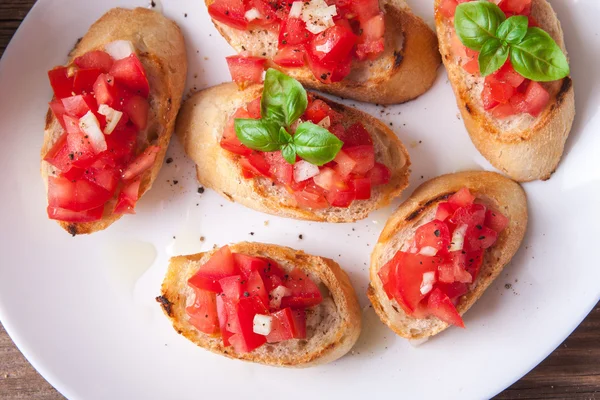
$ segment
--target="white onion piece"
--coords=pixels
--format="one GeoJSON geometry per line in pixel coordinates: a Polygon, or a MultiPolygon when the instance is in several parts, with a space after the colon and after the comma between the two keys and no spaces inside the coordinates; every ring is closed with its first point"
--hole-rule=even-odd
{"type": "Polygon", "coordinates": [[[309,3],[305,3],[303,6],[301,18],[306,24],[306,29],[314,34],[318,34],[335,25],[333,17],[337,15],[337,10],[334,4],[330,6],[323,0],[313,0],[309,3]]]}
{"type": "Polygon", "coordinates": [[[88,137],[93,148],[96,153],[99,153],[107,150],[107,144],[99,123],[96,117],[92,111],[88,111],[84,116],[80,118],[79,123],[79,127],[88,137]]]}
{"type": "Polygon", "coordinates": [[[333,180],[333,176],[335,173],[334,169],[329,168],[325,168],[319,172],[319,174],[313,177],[313,181],[314,181],[316,185],[326,190],[330,190],[332,185],[333,180]]]}
{"type": "Polygon", "coordinates": [[[315,49],[320,52],[327,53],[328,53],[332,50],[333,46],[333,42],[331,41],[327,41],[327,42],[321,45],[315,46],[315,49]]]}
{"type": "Polygon", "coordinates": [[[301,16],[304,2],[300,1],[295,1],[294,3],[293,1],[291,8],[290,7],[289,17],[292,18],[300,18],[301,16]]]}
{"type": "Polygon", "coordinates": [[[422,295],[425,295],[431,291],[436,280],[435,276],[435,272],[427,272],[423,274],[423,278],[420,287],[420,291],[422,295]]]}
{"type": "Polygon", "coordinates": [[[283,297],[291,295],[292,293],[290,289],[282,285],[280,285],[274,289],[269,293],[270,297],[270,305],[269,303],[270,308],[275,309],[276,309],[280,308],[282,299],[283,297]]]}
{"type": "Polygon", "coordinates": [[[261,15],[257,8],[252,8],[246,12],[244,16],[247,21],[253,21],[253,20],[261,18],[261,15]]]}
{"type": "Polygon", "coordinates": [[[105,45],[105,50],[113,59],[118,60],[123,59],[128,57],[132,54],[135,53],[135,49],[133,45],[130,41],[124,40],[117,40],[105,45]]]}
{"type": "Polygon", "coordinates": [[[295,163],[294,168],[294,180],[297,182],[301,182],[311,178],[319,174],[319,167],[304,160],[302,160],[295,163]]]}
{"type": "Polygon", "coordinates": [[[255,314],[253,321],[253,332],[260,335],[266,336],[270,334],[272,329],[272,317],[267,315],[255,314]]]}
{"type": "Polygon", "coordinates": [[[462,224],[456,228],[453,234],[451,242],[451,245],[449,249],[450,252],[455,251],[459,251],[463,249],[465,236],[468,227],[466,224],[462,224]]]}
{"type": "Polygon", "coordinates": [[[419,252],[419,254],[427,256],[434,256],[437,254],[438,250],[435,248],[431,246],[424,246],[419,252]]]}
{"type": "Polygon", "coordinates": [[[329,129],[331,125],[331,118],[328,116],[327,116],[321,120],[317,125],[325,129],[329,129]]]}
{"type": "Polygon", "coordinates": [[[106,117],[106,126],[104,130],[104,134],[109,135],[113,132],[123,115],[123,113],[112,108],[105,104],[101,104],[98,109],[98,113],[106,117]]]}

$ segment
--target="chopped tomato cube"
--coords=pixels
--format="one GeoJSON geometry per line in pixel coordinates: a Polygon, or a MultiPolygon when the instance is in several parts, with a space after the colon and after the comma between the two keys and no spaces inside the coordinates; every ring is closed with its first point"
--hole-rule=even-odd
{"type": "Polygon", "coordinates": [[[395,298],[397,297],[396,293],[398,288],[397,283],[397,270],[403,257],[405,253],[401,252],[397,252],[392,259],[385,264],[381,268],[378,272],[378,275],[382,283],[385,292],[389,299],[395,298]]]}
{"type": "Polygon", "coordinates": [[[261,117],[261,103],[262,97],[259,97],[254,100],[248,103],[247,106],[247,110],[249,115],[251,119],[260,119],[261,117]]]}
{"type": "Polygon", "coordinates": [[[350,187],[354,190],[355,194],[355,200],[366,200],[370,199],[371,195],[371,179],[367,178],[355,178],[350,181],[350,187]]]}
{"type": "Polygon", "coordinates": [[[115,167],[120,169],[124,169],[134,156],[137,143],[137,133],[136,129],[130,126],[127,126],[122,129],[115,130],[111,135],[106,136],[107,150],[104,154],[108,155],[115,167]]]}
{"type": "Polygon", "coordinates": [[[244,278],[240,275],[233,275],[220,279],[218,282],[221,288],[222,294],[229,300],[236,303],[244,296],[244,292],[246,287],[244,278]]]}
{"type": "Polygon", "coordinates": [[[473,282],[477,279],[483,262],[483,250],[469,252],[465,254],[465,270],[472,276],[473,282]]]}
{"type": "Polygon", "coordinates": [[[48,203],[50,207],[61,208],[74,211],[83,211],[97,208],[102,206],[111,198],[111,194],[103,188],[84,179],[79,179],[74,181],[61,177],[54,177],[52,176],[48,178],[48,203]]]}
{"type": "Polygon", "coordinates": [[[330,205],[334,207],[349,207],[356,197],[356,194],[352,187],[346,184],[342,187],[338,185],[334,185],[328,192],[326,195],[326,198],[330,205]]]}
{"type": "Polygon", "coordinates": [[[513,95],[509,101],[509,103],[504,104],[500,104],[493,108],[491,111],[492,116],[497,119],[504,119],[518,113],[512,104],[512,100],[515,96],[513,95]]]}
{"type": "Polygon", "coordinates": [[[435,287],[439,289],[451,299],[455,299],[468,293],[468,284],[459,282],[450,283],[446,283],[438,282],[435,287]]]}
{"type": "Polygon", "coordinates": [[[509,223],[509,219],[498,211],[487,209],[485,216],[485,226],[490,228],[499,233],[507,227],[509,223]]]}
{"type": "Polygon", "coordinates": [[[515,92],[515,88],[509,84],[499,81],[491,75],[486,77],[484,85],[489,87],[489,95],[492,102],[496,102],[502,104],[506,104],[515,92]]]}
{"type": "Polygon", "coordinates": [[[431,247],[438,251],[438,252],[446,250],[450,244],[451,236],[447,224],[438,220],[434,220],[418,227],[415,233],[415,242],[418,249],[420,250],[426,247],[431,247]]]}
{"type": "Polygon", "coordinates": [[[492,92],[491,85],[487,84],[487,78],[486,80],[483,87],[481,97],[482,95],[482,101],[484,108],[486,111],[490,110],[497,106],[500,103],[492,97],[492,92]]]}
{"type": "Polygon", "coordinates": [[[57,99],[53,99],[49,104],[49,106],[60,125],[66,130],[66,126],[63,118],[66,111],[64,105],[61,100],[57,99]]]}
{"type": "Polygon", "coordinates": [[[383,185],[389,183],[391,176],[390,170],[383,164],[376,162],[374,166],[371,170],[367,172],[366,177],[370,179],[372,186],[383,185]]]}
{"type": "Polygon", "coordinates": [[[290,185],[293,180],[293,166],[286,161],[283,157],[280,150],[275,152],[269,152],[263,153],[266,160],[269,165],[269,175],[274,177],[275,181],[283,185],[290,185]]]}
{"type": "Polygon", "coordinates": [[[282,20],[280,24],[279,37],[279,44],[280,48],[291,45],[301,45],[309,42],[311,34],[307,31],[305,22],[302,19],[290,17],[289,18],[282,20]]]}
{"type": "Polygon", "coordinates": [[[518,14],[527,15],[531,8],[531,4],[532,0],[503,0],[498,4],[502,11],[508,14],[518,14]]]}
{"type": "Polygon", "coordinates": [[[129,180],[141,175],[146,171],[152,167],[160,150],[159,146],[154,145],[148,147],[131,162],[123,172],[122,175],[123,179],[129,180]]]}
{"type": "Polygon", "coordinates": [[[126,182],[124,186],[119,194],[116,205],[115,204],[114,214],[135,214],[135,206],[139,198],[139,190],[141,182],[141,177],[138,177],[129,182],[126,182]]]}
{"type": "Polygon", "coordinates": [[[143,130],[146,128],[148,120],[149,108],[150,107],[147,99],[141,96],[135,95],[127,99],[123,106],[123,110],[128,116],[138,130],[143,130]]]}
{"type": "Polygon", "coordinates": [[[466,255],[463,251],[454,251],[449,253],[450,263],[441,265],[439,267],[439,281],[445,283],[461,282],[462,283],[471,283],[473,279],[470,273],[466,271],[467,262],[466,255]]]}
{"type": "Polygon", "coordinates": [[[72,161],[73,166],[84,168],[92,164],[96,156],[95,151],[89,139],[85,137],[84,133],[79,130],[78,120],[65,114],[64,119],[66,124],[68,156],[72,161]]]}
{"type": "Polygon", "coordinates": [[[84,69],[97,68],[105,73],[109,72],[112,66],[114,61],[111,56],[107,53],[103,51],[99,50],[90,51],[81,56],[75,58],[74,62],[79,68],[84,69]]]}
{"type": "Polygon", "coordinates": [[[241,353],[249,352],[257,348],[266,343],[266,337],[253,332],[253,321],[256,314],[268,315],[268,310],[257,297],[240,298],[240,300],[236,307],[236,311],[232,322],[239,327],[239,331],[227,339],[234,348],[236,352],[241,353]]]}
{"type": "Polygon", "coordinates": [[[239,275],[239,271],[235,266],[232,254],[228,246],[223,246],[213,254],[209,260],[188,280],[188,284],[199,289],[207,290],[218,293],[221,289],[219,282],[220,279],[235,275],[239,275]]]}
{"type": "Polygon", "coordinates": [[[69,76],[67,67],[58,67],[48,71],[48,76],[56,98],[60,99],[64,97],[68,97],[72,95],[74,78],[73,76],[69,76]]]}
{"type": "Polygon", "coordinates": [[[475,197],[470,192],[468,188],[462,188],[448,199],[448,203],[452,205],[457,207],[461,207],[473,204],[475,197]]]}
{"type": "Polygon", "coordinates": [[[217,314],[216,299],[215,293],[194,288],[195,298],[193,305],[186,307],[185,311],[188,316],[188,321],[196,328],[200,331],[207,334],[214,334],[218,332],[219,328],[219,323],[217,314]]]}
{"type": "Polygon", "coordinates": [[[102,159],[98,160],[83,172],[82,177],[95,184],[103,188],[109,192],[111,196],[114,194],[119,180],[118,172],[110,166],[107,166],[102,159]]]}
{"type": "Polygon", "coordinates": [[[301,190],[303,191],[293,192],[294,196],[299,206],[303,208],[312,209],[321,209],[328,208],[329,204],[323,195],[318,193],[312,193],[305,190],[301,190]]]}
{"type": "Polygon", "coordinates": [[[357,38],[352,31],[351,28],[340,25],[335,25],[316,35],[312,38],[309,48],[309,52],[317,58],[322,63],[340,62],[339,61],[347,58],[356,42],[357,38]]]}
{"type": "Polygon", "coordinates": [[[438,8],[438,11],[445,17],[449,18],[453,18],[458,4],[457,0],[442,0],[438,8]]]}
{"type": "Polygon", "coordinates": [[[252,153],[252,150],[242,144],[237,137],[235,130],[235,119],[247,119],[252,117],[245,108],[239,108],[229,120],[224,130],[223,136],[220,142],[220,146],[226,150],[236,154],[243,155],[248,155],[252,153]]]}
{"type": "Polygon", "coordinates": [[[262,83],[262,75],[265,67],[266,59],[258,57],[248,57],[236,55],[236,56],[225,57],[233,80],[242,88],[244,88],[250,84],[255,83],[262,83]]]}
{"type": "Polygon", "coordinates": [[[117,89],[114,84],[114,78],[110,75],[106,74],[102,74],[98,76],[98,77],[93,86],[94,95],[98,104],[105,104],[111,107],[116,104],[117,100],[117,89]]]}
{"type": "Polygon", "coordinates": [[[439,288],[435,288],[431,293],[427,305],[429,312],[443,321],[449,324],[464,328],[464,323],[456,308],[448,296],[442,292],[439,288]]]}
{"type": "Polygon", "coordinates": [[[346,179],[357,165],[357,162],[344,151],[340,150],[333,161],[336,163],[334,170],[339,174],[342,179],[346,179]]]}
{"type": "Polygon", "coordinates": [[[281,308],[290,307],[293,309],[309,307],[319,304],[322,300],[322,296],[317,285],[312,280],[308,275],[299,268],[294,268],[289,274],[285,276],[284,284],[291,292],[291,294],[282,298],[281,308]]]}
{"type": "Polygon", "coordinates": [[[94,85],[98,77],[102,72],[102,70],[98,68],[93,68],[89,69],[79,69],[75,71],[74,78],[73,87],[73,91],[78,94],[89,93],[93,91],[94,85]]]}
{"type": "Polygon", "coordinates": [[[322,100],[316,99],[310,102],[302,118],[305,120],[309,120],[314,123],[317,124],[327,117],[329,117],[331,124],[335,124],[341,120],[341,115],[333,110],[329,105],[322,100]]]}
{"type": "Polygon", "coordinates": [[[48,205],[47,210],[48,217],[51,219],[67,222],[90,222],[97,221],[101,219],[103,214],[104,206],[99,207],[94,209],[82,211],[75,211],[49,206],[48,205]]]}
{"type": "Polygon", "coordinates": [[[528,108],[527,112],[535,117],[539,116],[541,112],[545,109],[550,99],[550,96],[548,92],[541,84],[537,82],[531,81],[525,93],[525,101],[527,104],[528,108]]]}
{"type": "Polygon", "coordinates": [[[454,214],[455,208],[450,203],[446,202],[441,202],[438,206],[436,213],[435,219],[442,221],[445,221],[446,219],[454,214]]]}
{"type": "Polygon", "coordinates": [[[507,60],[505,64],[497,71],[493,74],[498,81],[510,84],[512,87],[517,88],[522,84],[525,78],[515,71],[510,60],[507,60]]]}
{"type": "Polygon", "coordinates": [[[72,158],[68,155],[70,154],[67,143],[67,133],[63,133],[56,142],[44,157],[44,161],[48,162],[62,172],[66,172],[70,170],[72,166],[72,158]]]}
{"type": "Polygon", "coordinates": [[[264,157],[264,153],[260,152],[253,152],[252,154],[245,156],[240,159],[240,164],[244,178],[248,179],[254,177],[259,176],[257,177],[263,176],[269,178],[271,177],[270,172],[270,166],[264,157]]]}
{"type": "Polygon", "coordinates": [[[267,338],[267,343],[274,343],[292,339],[306,338],[305,318],[305,314],[304,310],[297,310],[295,311],[289,308],[285,308],[270,315],[273,317],[271,331],[267,338]]]}
{"type": "Polygon", "coordinates": [[[361,21],[367,20],[376,15],[380,13],[380,8],[378,0],[354,0],[348,3],[351,9],[357,16],[361,21]]]}
{"type": "Polygon", "coordinates": [[[356,121],[356,123],[347,128],[343,137],[344,138],[340,138],[344,143],[344,147],[350,147],[364,145],[373,145],[372,139],[370,133],[366,129],[362,123],[356,121]]]}
{"type": "Polygon", "coordinates": [[[480,69],[478,59],[479,58],[475,57],[467,61],[463,64],[462,63],[462,68],[467,72],[472,75],[479,76],[480,74],[480,69]]]}
{"type": "Polygon", "coordinates": [[[148,80],[144,68],[139,59],[135,54],[131,54],[129,57],[115,61],[109,73],[114,77],[116,82],[125,86],[131,90],[136,94],[145,98],[147,98],[150,90],[148,80]]]}
{"type": "Polygon", "coordinates": [[[208,6],[208,12],[212,18],[227,25],[240,30],[246,30],[248,27],[248,22],[245,17],[245,11],[246,13],[245,5],[243,0],[217,0],[208,6]]]}
{"type": "Polygon", "coordinates": [[[248,277],[246,285],[246,289],[250,296],[256,296],[261,300],[265,307],[269,308],[269,299],[265,284],[263,280],[259,271],[252,271],[248,277]]]}
{"type": "Polygon", "coordinates": [[[284,46],[279,49],[273,60],[274,63],[283,67],[291,68],[304,66],[305,64],[304,55],[305,57],[305,50],[304,46],[284,46]]]}
{"type": "Polygon", "coordinates": [[[352,159],[357,163],[352,170],[353,173],[363,175],[370,171],[375,165],[375,158],[374,147],[371,145],[359,145],[361,146],[344,147],[344,152],[352,159]]]}
{"type": "Polygon", "coordinates": [[[233,258],[235,266],[241,271],[245,278],[248,278],[253,271],[257,271],[259,272],[267,268],[267,260],[263,258],[255,257],[243,254],[233,253],[233,258]]]}
{"type": "Polygon", "coordinates": [[[465,224],[471,227],[479,226],[478,227],[483,226],[485,218],[486,211],[486,207],[481,204],[471,204],[460,207],[456,210],[452,216],[449,221],[453,224],[458,225],[465,224]]]}
{"type": "Polygon", "coordinates": [[[482,249],[486,249],[492,246],[496,242],[498,234],[497,232],[483,225],[480,230],[478,226],[472,229],[467,233],[465,243],[465,248],[469,251],[474,251],[482,249]]]}
{"type": "Polygon", "coordinates": [[[228,300],[225,296],[216,296],[216,306],[219,325],[220,333],[224,346],[230,346],[229,339],[234,333],[229,330],[231,327],[231,323],[228,322],[229,316],[232,315],[233,316],[235,312],[235,306],[232,301],[228,300]]]}
{"type": "Polygon", "coordinates": [[[62,101],[66,114],[67,114],[78,119],[90,112],[97,113],[97,103],[92,94],[84,94],[82,95],[77,95],[63,98],[62,101]]]}

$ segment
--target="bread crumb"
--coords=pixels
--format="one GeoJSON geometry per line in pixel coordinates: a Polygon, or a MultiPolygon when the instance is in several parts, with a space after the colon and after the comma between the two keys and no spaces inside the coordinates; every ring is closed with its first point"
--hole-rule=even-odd
{"type": "Polygon", "coordinates": [[[205,241],[205,237],[204,236],[200,236],[200,241],[203,242],[205,241]]]}
{"type": "Polygon", "coordinates": [[[268,226],[269,224],[269,220],[265,220],[264,222],[264,226],[268,226]]]}

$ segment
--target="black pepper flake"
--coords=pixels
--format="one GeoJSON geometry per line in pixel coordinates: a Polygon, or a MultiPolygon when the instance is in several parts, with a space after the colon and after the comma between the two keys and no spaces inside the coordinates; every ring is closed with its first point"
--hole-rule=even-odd
{"type": "Polygon", "coordinates": [[[205,190],[204,187],[199,187],[197,191],[199,194],[203,194],[205,190]]]}
{"type": "Polygon", "coordinates": [[[156,7],[156,5],[155,1],[152,0],[150,4],[152,8],[156,7]]]}
{"type": "Polygon", "coordinates": [[[244,293],[244,297],[249,297],[250,296],[249,292],[245,291],[244,293]]]}
{"type": "Polygon", "coordinates": [[[301,234],[297,237],[301,240],[303,239],[303,235],[301,234]]]}
{"type": "Polygon", "coordinates": [[[250,235],[253,236],[254,234],[254,232],[250,232],[250,235]]]}
{"type": "Polygon", "coordinates": [[[173,158],[170,157],[166,159],[166,163],[169,164],[173,162],[173,158]]]}
{"type": "Polygon", "coordinates": [[[437,237],[440,237],[441,233],[439,229],[437,229],[434,231],[434,235],[437,237]]]}
{"type": "Polygon", "coordinates": [[[483,240],[487,237],[484,236],[481,236],[477,239],[479,240],[483,240]]]}
{"type": "Polygon", "coordinates": [[[178,180],[175,180],[174,179],[173,184],[177,185],[175,184],[178,184],[178,180]]]}
{"type": "Polygon", "coordinates": [[[482,226],[478,224],[477,226],[476,224],[476,228],[479,230],[482,230],[482,226]]]}

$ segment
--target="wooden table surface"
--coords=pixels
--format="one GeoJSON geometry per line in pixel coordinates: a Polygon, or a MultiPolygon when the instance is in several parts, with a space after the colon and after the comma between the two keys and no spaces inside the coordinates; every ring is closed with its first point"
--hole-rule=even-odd
{"type": "MultiPolygon", "coordinates": [[[[600,399],[600,302],[593,311],[572,335],[542,363],[530,373],[495,398],[500,399],[600,399]]],[[[42,378],[20,353],[0,324],[0,399],[15,400],[19,399],[46,400],[63,398],[53,387],[42,378]]],[[[34,0],[0,0],[0,57],[15,31],[33,4],[34,0]]]]}

